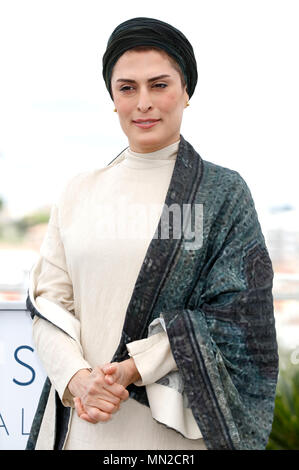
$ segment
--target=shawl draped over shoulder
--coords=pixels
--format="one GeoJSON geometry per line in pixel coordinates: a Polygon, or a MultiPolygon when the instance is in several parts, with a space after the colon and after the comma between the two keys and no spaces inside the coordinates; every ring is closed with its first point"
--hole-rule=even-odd
{"type": "MultiPolygon", "coordinates": [[[[150,243],[137,278],[127,311],[119,345],[110,362],[129,359],[126,343],[148,337],[149,326],[160,317],[166,330],[185,396],[208,449],[225,449],[244,450],[265,449],[271,431],[278,372],[278,356],[272,295],[273,269],[250,190],[239,172],[205,161],[181,135],[176,161],[156,233],[150,243]],[[172,206],[181,209],[188,206],[190,219],[194,221],[193,233],[201,232],[201,244],[191,242],[186,230],[175,236],[173,217],[169,217],[169,237],[160,236],[163,218],[169,215],[168,209],[172,206]],[[198,216],[197,207],[203,208],[198,216]]],[[[63,406],[56,391],[55,449],[63,447],[71,409],[63,406]]],[[[52,382],[47,378],[38,406],[26,449],[34,449],[52,382]]],[[[58,315],[46,319],[78,340],[80,333],[80,324],[71,313],[61,309],[58,315]]],[[[145,386],[130,384],[128,388],[130,397],[150,407],[145,386]]],[[[28,289],[27,306],[33,316],[45,317],[35,304],[32,286],[28,289]]],[[[123,152],[108,164],[117,165],[123,158],[123,152]]],[[[37,265],[30,276],[33,285],[38,275],[37,265]]]]}

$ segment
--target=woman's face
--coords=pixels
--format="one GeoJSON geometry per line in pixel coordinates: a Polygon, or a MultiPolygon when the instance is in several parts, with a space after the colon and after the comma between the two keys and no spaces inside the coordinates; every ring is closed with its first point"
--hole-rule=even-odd
{"type": "Polygon", "coordinates": [[[111,81],[111,85],[114,103],[117,110],[121,126],[128,139],[131,150],[140,153],[146,153],[158,150],[179,140],[181,123],[184,109],[189,98],[186,89],[182,87],[180,75],[170,62],[167,55],[156,50],[140,51],[128,50],[120,57],[114,66],[111,81]],[[137,120],[149,121],[157,120],[155,124],[151,123],[142,125],[135,122],[137,120]]]}

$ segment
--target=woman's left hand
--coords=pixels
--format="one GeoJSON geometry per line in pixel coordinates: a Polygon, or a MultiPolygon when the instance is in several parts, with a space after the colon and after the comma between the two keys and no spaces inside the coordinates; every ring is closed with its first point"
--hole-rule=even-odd
{"type": "MultiPolygon", "coordinates": [[[[103,366],[100,366],[101,371],[105,374],[104,379],[108,385],[113,385],[111,384],[117,383],[121,385],[125,388],[132,383],[140,379],[141,377],[136,367],[134,359],[130,357],[130,359],[119,362],[108,363],[103,366]]],[[[84,420],[90,422],[81,400],[78,396],[74,400],[75,408],[79,417],[84,420]]],[[[115,412],[119,411],[119,405],[118,407],[115,412]]]]}
{"type": "Polygon", "coordinates": [[[101,367],[101,368],[105,375],[105,381],[109,384],[117,383],[123,385],[125,388],[132,383],[133,383],[140,379],[141,377],[136,367],[134,359],[130,357],[130,359],[119,362],[108,363],[101,367]]]}

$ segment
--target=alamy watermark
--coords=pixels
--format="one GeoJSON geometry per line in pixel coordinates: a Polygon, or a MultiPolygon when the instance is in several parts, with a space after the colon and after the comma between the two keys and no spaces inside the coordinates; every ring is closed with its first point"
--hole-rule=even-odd
{"type": "Polygon", "coordinates": [[[165,204],[129,203],[127,199],[124,197],[115,203],[101,204],[98,207],[98,215],[96,231],[97,235],[101,238],[118,239],[150,239],[154,238],[165,239],[178,239],[183,238],[185,250],[196,250],[202,247],[203,241],[203,204],[185,204],[181,205],[174,203],[169,206],[165,204]],[[161,218],[161,222],[158,226],[158,224],[161,218]]]}

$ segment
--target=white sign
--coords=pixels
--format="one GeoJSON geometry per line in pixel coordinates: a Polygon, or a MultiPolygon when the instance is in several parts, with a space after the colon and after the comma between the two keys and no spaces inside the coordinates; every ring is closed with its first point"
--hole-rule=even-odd
{"type": "Polygon", "coordinates": [[[32,422],[42,388],[46,378],[46,374],[35,352],[32,340],[32,320],[29,312],[25,310],[25,305],[21,311],[19,304],[16,310],[16,305],[12,302],[6,304],[4,310],[0,303],[0,375],[1,379],[0,396],[0,450],[20,450],[25,449],[32,422]]]}

